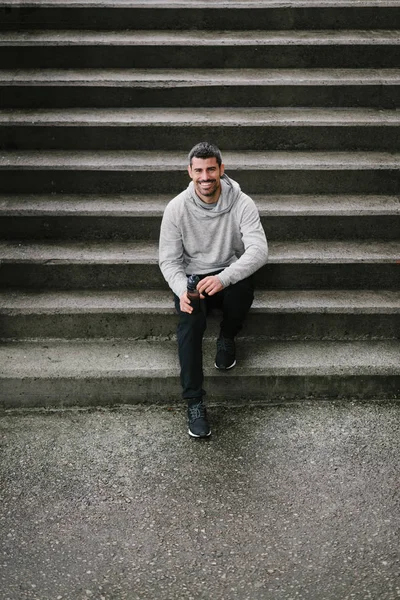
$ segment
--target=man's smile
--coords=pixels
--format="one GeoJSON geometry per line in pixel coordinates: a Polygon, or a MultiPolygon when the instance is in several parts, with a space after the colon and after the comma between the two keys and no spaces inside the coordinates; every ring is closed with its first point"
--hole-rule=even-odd
{"type": "Polygon", "coordinates": [[[207,189],[211,187],[215,186],[216,182],[215,179],[214,181],[200,182],[199,181],[199,185],[203,188],[207,188],[207,189]]]}

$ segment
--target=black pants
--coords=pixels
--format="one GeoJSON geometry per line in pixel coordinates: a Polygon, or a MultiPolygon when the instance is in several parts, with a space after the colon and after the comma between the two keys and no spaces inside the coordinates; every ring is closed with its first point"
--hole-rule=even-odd
{"type": "MultiPolygon", "coordinates": [[[[250,308],[254,298],[253,278],[249,277],[235,284],[228,286],[221,291],[200,301],[201,309],[197,314],[190,314],[180,311],[180,299],[174,295],[176,309],[179,315],[179,320],[177,332],[179,357],[181,370],[180,376],[182,388],[182,395],[184,399],[195,398],[200,398],[206,393],[203,389],[203,376],[202,343],[204,333],[206,329],[206,316],[214,308],[222,308],[223,316],[221,324],[221,332],[224,336],[233,338],[241,329],[245,318],[250,308]]],[[[203,274],[202,278],[208,276],[203,274]]]]}

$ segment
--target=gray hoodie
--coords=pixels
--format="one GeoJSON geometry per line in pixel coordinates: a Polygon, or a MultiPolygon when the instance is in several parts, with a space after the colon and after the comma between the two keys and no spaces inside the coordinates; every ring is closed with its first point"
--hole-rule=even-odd
{"type": "Polygon", "coordinates": [[[257,209],[252,199],[241,191],[240,185],[224,174],[221,178],[221,195],[216,205],[208,205],[202,202],[195,192],[194,183],[190,183],[187,189],[170,201],[165,209],[162,221],[159,244],[159,264],[163,275],[173,292],[180,298],[185,291],[187,283],[187,274],[204,274],[221,271],[218,276],[224,288],[249,276],[267,262],[268,250],[267,242],[257,209]]]}

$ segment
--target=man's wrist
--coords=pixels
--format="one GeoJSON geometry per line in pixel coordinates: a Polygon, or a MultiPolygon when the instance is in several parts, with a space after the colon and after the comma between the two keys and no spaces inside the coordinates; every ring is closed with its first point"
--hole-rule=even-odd
{"type": "Polygon", "coordinates": [[[223,288],[227,287],[228,283],[225,282],[223,277],[221,277],[221,273],[220,273],[217,275],[216,276],[219,280],[223,288]]]}

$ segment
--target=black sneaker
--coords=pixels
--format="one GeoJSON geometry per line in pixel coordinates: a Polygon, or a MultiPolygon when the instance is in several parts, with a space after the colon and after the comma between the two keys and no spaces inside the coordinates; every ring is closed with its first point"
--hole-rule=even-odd
{"type": "Polygon", "coordinates": [[[226,370],[230,369],[234,367],[236,363],[235,352],[235,343],[233,338],[224,337],[221,333],[217,341],[217,352],[215,360],[215,367],[218,369],[226,370]]]}
{"type": "Polygon", "coordinates": [[[197,399],[193,399],[188,405],[188,423],[189,427],[188,432],[190,436],[197,438],[208,437],[211,433],[210,427],[207,419],[207,415],[206,408],[202,400],[197,399]]]}

